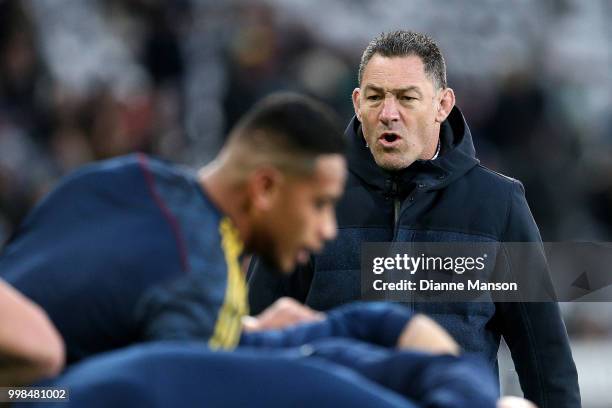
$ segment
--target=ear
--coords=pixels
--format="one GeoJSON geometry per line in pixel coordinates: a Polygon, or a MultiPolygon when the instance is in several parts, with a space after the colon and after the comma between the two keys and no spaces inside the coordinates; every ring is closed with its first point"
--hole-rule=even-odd
{"type": "Polygon", "coordinates": [[[436,123],[442,123],[447,118],[455,104],[455,98],[454,91],[450,88],[446,88],[440,91],[441,95],[435,119],[436,123]]]}
{"type": "Polygon", "coordinates": [[[251,209],[257,211],[264,211],[273,207],[275,201],[280,193],[280,188],[284,180],[284,176],[277,168],[270,166],[264,166],[253,171],[248,177],[246,185],[246,189],[249,199],[251,209]]]}
{"type": "Polygon", "coordinates": [[[360,103],[360,88],[355,88],[353,91],[352,96],[352,100],[355,113],[355,114],[357,118],[361,123],[360,103]]]}

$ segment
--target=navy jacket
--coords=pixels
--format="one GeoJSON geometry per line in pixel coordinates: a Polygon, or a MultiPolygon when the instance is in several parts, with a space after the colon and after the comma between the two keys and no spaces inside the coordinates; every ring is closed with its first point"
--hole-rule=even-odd
{"type": "MultiPolygon", "coordinates": [[[[345,194],[338,206],[338,237],[319,255],[289,278],[276,278],[257,258],[252,262],[250,273],[250,300],[252,312],[256,313],[281,296],[292,296],[314,308],[324,310],[360,298],[360,251],[362,242],[541,242],[540,235],[525,198],[523,186],[520,182],[490,170],[479,164],[468,127],[459,109],[455,107],[440,129],[441,151],[436,160],[420,161],[397,173],[389,173],[377,166],[362,136],[359,122],[353,118],[346,131],[350,146],[348,154],[350,173],[345,194]]],[[[499,344],[502,334],[509,345],[525,396],[542,407],[580,407],[580,399],[576,372],[564,324],[556,303],[529,303],[457,302],[453,303],[411,303],[412,310],[428,314],[444,326],[466,351],[480,354],[496,369],[499,344]]]]}

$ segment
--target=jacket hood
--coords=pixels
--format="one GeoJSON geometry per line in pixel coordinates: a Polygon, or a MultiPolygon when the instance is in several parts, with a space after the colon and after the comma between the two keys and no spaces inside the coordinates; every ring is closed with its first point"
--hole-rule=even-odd
{"type": "Polygon", "coordinates": [[[476,156],[471,134],[463,115],[458,108],[454,107],[447,119],[442,123],[440,131],[440,152],[437,158],[433,160],[417,160],[407,168],[394,172],[386,171],[377,165],[363,137],[360,123],[354,116],[344,132],[349,144],[348,153],[349,168],[351,172],[365,183],[376,189],[382,190],[386,193],[404,195],[411,186],[417,185],[424,190],[436,190],[444,187],[461,177],[480,162],[476,156]],[[401,190],[395,192],[391,191],[393,185],[401,190]]]}

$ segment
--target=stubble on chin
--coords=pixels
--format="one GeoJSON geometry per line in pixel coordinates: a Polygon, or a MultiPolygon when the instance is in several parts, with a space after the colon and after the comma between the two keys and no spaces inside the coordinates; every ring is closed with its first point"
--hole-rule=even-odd
{"type": "Polygon", "coordinates": [[[377,165],[383,169],[389,171],[396,171],[401,170],[409,166],[413,161],[411,161],[406,158],[407,154],[402,154],[402,152],[395,149],[391,151],[380,150],[375,152],[374,149],[370,149],[372,155],[377,165]]]}

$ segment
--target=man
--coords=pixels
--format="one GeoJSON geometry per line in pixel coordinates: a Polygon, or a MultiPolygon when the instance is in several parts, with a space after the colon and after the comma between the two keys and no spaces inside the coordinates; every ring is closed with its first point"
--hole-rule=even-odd
{"type": "MultiPolygon", "coordinates": [[[[457,406],[494,406],[495,394],[491,379],[478,365],[454,356],[460,353],[456,343],[437,324],[423,316],[414,316],[404,308],[384,304],[350,305],[324,314],[312,314],[310,323],[279,330],[242,333],[242,318],[248,315],[246,284],[240,265],[243,253],[254,252],[287,274],[336,235],[335,202],[342,193],[346,172],[342,136],[330,111],[311,99],[293,94],[280,94],[263,99],[234,129],[218,158],[195,176],[169,164],[139,154],[106,161],[86,167],[62,181],[29,215],[0,255],[0,271],[4,277],[45,309],[66,341],[68,361],[73,362],[142,341],[196,341],[203,355],[219,349],[257,348],[257,354],[287,349],[296,359],[304,353],[298,346],[308,345],[312,357],[332,362],[319,367],[321,371],[334,371],[343,364],[393,389],[383,370],[370,368],[373,355],[390,367],[397,358],[404,361],[398,368],[409,377],[431,365],[431,375],[394,385],[406,396],[442,402],[454,394],[457,406]],[[352,357],[344,360],[337,346],[318,343],[332,337],[345,339],[341,349],[352,357]],[[437,382],[437,371],[445,380],[437,382]]],[[[118,394],[131,378],[149,378],[151,351],[140,355],[135,371],[119,369],[115,374],[103,354],[91,371],[87,362],[71,366],[80,373],[70,385],[84,384],[81,379],[88,378],[87,397],[109,379],[118,394]]],[[[167,356],[175,353],[162,342],[151,349],[161,352],[162,366],[180,371],[183,363],[171,364],[167,356]]],[[[262,362],[259,371],[264,379],[268,368],[262,362]]],[[[265,328],[263,315],[255,329],[265,328]]],[[[172,386],[167,393],[176,394],[180,389],[172,386]]],[[[97,401],[113,393],[104,391],[97,401]]],[[[261,385],[259,376],[249,380],[261,385]]],[[[401,406],[414,406],[403,399],[401,406]]]]}
{"type": "MultiPolygon", "coordinates": [[[[427,35],[405,31],[397,31],[376,37],[363,52],[358,76],[359,84],[352,96],[355,114],[345,133],[349,146],[348,156],[350,173],[345,194],[338,206],[339,237],[308,265],[287,279],[279,279],[262,272],[266,265],[256,259],[251,265],[251,308],[257,312],[280,296],[291,296],[320,311],[360,298],[360,246],[362,242],[540,242],[541,238],[526,201],[521,183],[479,165],[469,129],[455,102],[454,91],[447,86],[445,62],[438,47],[427,35]]],[[[580,407],[580,400],[576,372],[565,329],[556,303],[419,303],[412,304],[413,310],[428,314],[444,326],[465,350],[482,355],[496,372],[499,342],[502,334],[510,347],[525,397],[542,407],[580,407]]]]}
{"type": "Polygon", "coordinates": [[[257,106],[233,130],[226,145],[215,161],[194,175],[174,165],[139,154],[122,157],[87,166],[64,179],[28,216],[2,251],[0,258],[0,272],[6,280],[45,309],[66,341],[68,363],[92,354],[148,339],[202,339],[214,348],[234,348],[239,341],[242,317],[248,314],[246,287],[240,267],[241,253],[255,251],[284,271],[289,271],[336,234],[334,203],[343,190],[345,175],[344,143],[329,110],[313,100],[293,94],[281,94],[269,98],[257,106]]]}

